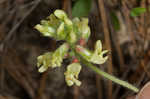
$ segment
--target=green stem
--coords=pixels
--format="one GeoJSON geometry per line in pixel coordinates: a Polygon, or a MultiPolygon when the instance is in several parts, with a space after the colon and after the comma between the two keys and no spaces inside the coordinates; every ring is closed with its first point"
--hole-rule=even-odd
{"type": "Polygon", "coordinates": [[[97,67],[83,59],[79,56],[77,54],[77,56],[83,64],[84,64],[90,68],[98,74],[104,77],[105,78],[106,78],[114,82],[127,88],[131,90],[132,90],[137,93],[139,90],[139,89],[134,86],[133,85],[128,83],[128,82],[121,80],[105,72],[101,70],[97,67]]]}

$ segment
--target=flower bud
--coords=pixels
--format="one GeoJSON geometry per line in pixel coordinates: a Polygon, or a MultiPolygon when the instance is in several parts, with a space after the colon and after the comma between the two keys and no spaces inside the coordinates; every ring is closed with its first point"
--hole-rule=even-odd
{"type": "Polygon", "coordinates": [[[78,24],[80,21],[81,20],[77,17],[74,17],[76,18],[72,18],[74,19],[72,20],[74,24],[78,24]]]}
{"type": "Polygon", "coordinates": [[[64,21],[66,25],[71,26],[73,24],[71,20],[69,18],[65,18],[64,21]]]}
{"type": "Polygon", "coordinates": [[[37,59],[37,65],[39,68],[39,72],[43,72],[47,70],[48,68],[49,66],[50,68],[51,62],[52,61],[50,61],[52,53],[51,52],[47,52],[49,53],[46,53],[43,55],[38,56],[37,59]]]}
{"type": "Polygon", "coordinates": [[[67,34],[64,32],[64,22],[62,22],[58,28],[57,31],[57,39],[61,40],[65,40],[67,34]]]}
{"type": "Polygon", "coordinates": [[[69,49],[69,47],[67,43],[65,43],[62,45],[54,52],[53,53],[51,52],[46,53],[43,55],[38,56],[37,61],[37,65],[39,68],[39,72],[43,72],[47,70],[49,66],[50,67],[52,68],[59,67],[60,67],[62,62],[65,57],[65,56],[67,53],[69,49]]]}
{"type": "Polygon", "coordinates": [[[38,24],[38,25],[35,26],[36,29],[41,32],[43,36],[54,37],[55,35],[55,29],[49,26],[46,26],[38,24]]]}
{"type": "Polygon", "coordinates": [[[86,43],[89,37],[90,37],[90,33],[91,33],[90,29],[88,25],[88,19],[86,18],[82,18],[81,20],[78,18],[74,18],[73,21],[74,24],[78,29],[79,34],[81,39],[85,39],[86,43]]]}
{"type": "Polygon", "coordinates": [[[96,43],[94,52],[90,60],[92,62],[96,64],[103,64],[108,58],[108,56],[103,57],[105,56],[103,55],[109,52],[106,50],[102,51],[102,45],[100,40],[99,39],[96,43]]]}
{"type": "Polygon", "coordinates": [[[88,25],[88,19],[86,18],[82,18],[81,23],[81,27],[79,27],[79,29],[81,32],[82,33],[81,38],[86,40],[87,41],[90,36],[91,31],[90,30],[89,26],[88,25]]]}
{"type": "Polygon", "coordinates": [[[41,66],[38,71],[41,73],[46,71],[46,70],[49,68],[45,66],[41,66]]]}
{"type": "Polygon", "coordinates": [[[68,86],[72,86],[74,83],[78,86],[82,85],[80,84],[82,83],[78,80],[78,76],[81,70],[81,65],[78,63],[73,63],[68,66],[67,67],[67,71],[64,73],[66,82],[68,85],[68,86]]]}
{"type": "Polygon", "coordinates": [[[59,10],[59,9],[55,11],[54,14],[56,17],[62,20],[65,20],[63,19],[67,18],[67,14],[62,10],[59,10]]]}
{"type": "Polygon", "coordinates": [[[69,34],[68,32],[67,40],[66,41],[72,44],[77,42],[77,35],[76,34],[72,29],[69,34]]]}
{"type": "Polygon", "coordinates": [[[65,57],[65,56],[67,53],[69,49],[69,45],[66,43],[65,43],[59,47],[53,54],[52,56],[51,63],[52,67],[60,67],[62,62],[65,57]]]}

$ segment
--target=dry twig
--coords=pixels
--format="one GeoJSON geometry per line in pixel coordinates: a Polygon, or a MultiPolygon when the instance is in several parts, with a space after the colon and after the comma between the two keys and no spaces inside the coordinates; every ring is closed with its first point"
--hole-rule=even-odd
{"type": "MultiPolygon", "coordinates": [[[[102,21],[102,24],[104,29],[105,43],[106,46],[109,51],[111,51],[111,44],[109,30],[108,26],[106,13],[104,5],[104,1],[102,0],[98,0],[99,8],[102,21]]],[[[112,68],[113,70],[112,66],[113,68],[112,63],[112,56],[110,53],[108,64],[108,73],[112,74],[112,68]]],[[[109,81],[108,84],[109,91],[108,92],[108,98],[111,99],[112,95],[112,81],[109,81]]]]}

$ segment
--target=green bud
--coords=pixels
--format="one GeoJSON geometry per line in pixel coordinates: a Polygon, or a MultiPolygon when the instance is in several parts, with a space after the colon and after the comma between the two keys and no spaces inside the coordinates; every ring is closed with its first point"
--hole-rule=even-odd
{"type": "Polygon", "coordinates": [[[62,10],[59,10],[59,9],[55,11],[54,14],[56,17],[62,20],[65,20],[63,19],[67,18],[67,14],[62,10]]]}
{"type": "Polygon", "coordinates": [[[52,67],[60,67],[62,62],[65,57],[65,56],[67,53],[69,49],[69,45],[66,43],[65,43],[59,47],[53,54],[52,56],[51,63],[52,67]]]}
{"type": "Polygon", "coordinates": [[[91,33],[90,29],[88,25],[88,19],[87,18],[83,18],[80,20],[79,18],[75,18],[74,17],[73,22],[75,25],[76,26],[78,27],[78,32],[80,32],[80,36],[83,40],[84,38],[87,43],[88,38],[90,37],[90,33],[91,33]]]}
{"type": "Polygon", "coordinates": [[[72,18],[74,19],[72,20],[74,24],[78,24],[80,21],[81,20],[77,17],[74,17],[76,18],[72,18]]]}
{"type": "Polygon", "coordinates": [[[81,65],[78,63],[74,63],[70,64],[67,68],[67,71],[63,74],[65,74],[65,79],[68,86],[73,86],[71,85],[76,84],[78,86],[82,85],[80,84],[82,83],[78,80],[78,76],[81,70],[81,65]]]}
{"type": "Polygon", "coordinates": [[[55,35],[55,29],[49,26],[44,26],[39,24],[35,26],[36,29],[41,32],[43,36],[54,37],[55,35]]]}
{"type": "Polygon", "coordinates": [[[65,18],[64,21],[66,25],[71,26],[73,24],[71,20],[67,18],[65,18]]]}
{"type": "Polygon", "coordinates": [[[88,19],[86,18],[82,18],[82,22],[81,20],[82,24],[81,22],[81,27],[79,28],[82,34],[81,37],[87,41],[90,36],[91,31],[90,30],[89,26],[88,25],[88,19]]]}
{"type": "Polygon", "coordinates": [[[66,34],[64,30],[64,22],[62,22],[58,28],[57,31],[57,39],[62,40],[64,40],[66,38],[66,34]]]}
{"type": "Polygon", "coordinates": [[[51,63],[50,65],[51,61],[50,62],[52,53],[51,52],[47,52],[49,53],[46,53],[43,55],[38,56],[37,59],[37,65],[39,68],[39,72],[43,72],[47,70],[48,68],[49,66],[50,68],[51,63]]]}
{"type": "Polygon", "coordinates": [[[98,40],[95,45],[95,53],[101,53],[102,51],[102,44],[100,40],[98,40]]]}
{"type": "Polygon", "coordinates": [[[90,60],[92,62],[96,64],[103,64],[108,58],[108,56],[106,56],[104,57],[103,55],[109,52],[106,50],[102,51],[102,44],[100,40],[99,39],[96,43],[95,48],[95,50],[90,60]]]}
{"type": "Polygon", "coordinates": [[[39,72],[43,72],[47,70],[49,66],[50,67],[52,67],[50,68],[60,67],[62,62],[65,57],[65,53],[66,55],[69,49],[69,47],[67,43],[65,43],[59,47],[56,51],[52,53],[52,52],[45,53],[44,55],[41,55],[37,57],[37,65],[39,68],[39,72]]]}
{"type": "Polygon", "coordinates": [[[51,14],[50,17],[49,15],[47,19],[49,19],[48,22],[49,22],[49,26],[51,26],[56,29],[57,29],[60,24],[61,21],[59,19],[58,20],[54,14],[51,14]]]}
{"type": "Polygon", "coordinates": [[[62,10],[56,10],[54,13],[55,16],[60,19],[64,21],[66,25],[72,25],[72,21],[68,18],[66,13],[62,10]]]}
{"type": "Polygon", "coordinates": [[[77,36],[75,32],[73,31],[72,31],[68,34],[67,41],[72,44],[77,42],[77,36]]]}
{"type": "Polygon", "coordinates": [[[38,71],[41,73],[46,71],[46,70],[49,68],[45,66],[41,66],[38,71]]]}
{"type": "Polygon", "coordinates": [[[41,20],[40,24],[41,22],[41,25],[48,26],[49,25],[49,21],[45,20],[41,20]]]}
{"type": "Polygon", "coordinates": [[[69,74],[65,73],[65,79],[68,86],[71,86],[75,83],[70,79],[74,79],[74,78],[72,74],[69,74]]]}

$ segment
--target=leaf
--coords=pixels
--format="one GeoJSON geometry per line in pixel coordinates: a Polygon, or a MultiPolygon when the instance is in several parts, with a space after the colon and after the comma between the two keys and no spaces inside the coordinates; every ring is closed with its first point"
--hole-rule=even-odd
{"type": "Polygon", "coordinates": [[[75,17],[79,17],[88,16],[89,11],[90,13],[92,0],[78,0],[73,7],[72,12],[72,16],[75,17]]]}
{"type": "Polygon", "coordinates": [[[112,12],[110,14],[113,26],[116,31],[120,30],[120,23],[117,16],[116,17],[116,13],[112,12]]]}
{"type": "Polygon", "coordinates": [[[130,15],[133,17],[139,16],[144,13],[146,12],[146,8],[138,7],[137,8],[133,8],[131,11],[130,15]]]}

